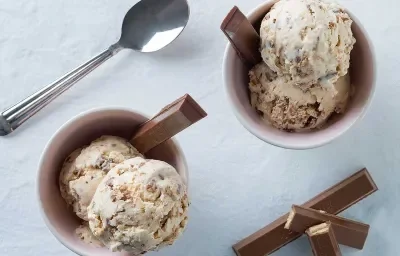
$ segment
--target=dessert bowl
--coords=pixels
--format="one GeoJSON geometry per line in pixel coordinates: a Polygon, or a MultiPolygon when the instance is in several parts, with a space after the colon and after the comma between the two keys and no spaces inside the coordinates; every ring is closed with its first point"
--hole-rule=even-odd
{"type": "MultiPolygon", "coordinates": [[[[364,29],[356,17],[346,9],[353,21],[352,30],[357,41],[351,53],[350,66],[349,72],[351,77],[352,93],[347,109],[343,114],[336,114],[332,115],[323,127],[305,132],[290,132],[282,131],[268,124],[251,105],[248,86],[249,80],[248,74],[249,68],[244,65],[236,53],[233,47],[228,42],[223,60],[223,77],[225,90],[229,101],[237,118],[247,130],[260,139],[270,144],[284,148],[293,149],[308,149],[318,147],[331,142],[342,135],[364,116],[374,94],[376,74],[375,61],[372,45],[364,29]]],[[[279,1],[275,0],[262,4],[248,14],[247,17],[258,32],[262,19],[274,4],[279,1]]]]}
{"type": "MultiPolygon", "coordinates": [[[[96,109],[85,112],[71,119],[58,130],[51,138],[44,150],[39,163],[37,181],[37,193],[42,215],[47,226],[52,233],[61,243],[72,251],[79,255],[86,256],[126,256],[133,255],[125,252],[112,252],[105,248],[97,248],[89,244],[84,243],[76,234],[75,231],[81,224],[81,220],[68,208],[66,203],[61,196],[58,182],[60,170],[65,159],[71,152],[80,147],[90,144],[90,142],[102,135],[115,135],[129,140],[136,127],[149,119],[144,115],[132,110],[119,108],[104,108],[102,109],[96,109]]],[[[185,157],[179,145],[174,139],[170,139],[146,153],[147,158],[155,159],[164,161],[174,166],[183,179],[186,185],[188,185],[188,169],[185,157]]]]}

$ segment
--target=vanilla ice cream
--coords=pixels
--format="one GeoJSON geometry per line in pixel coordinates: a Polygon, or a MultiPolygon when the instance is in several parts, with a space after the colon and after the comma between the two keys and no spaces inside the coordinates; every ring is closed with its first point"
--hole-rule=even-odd
{"type": "Polygon", "coordinates": [[[105,246],[94,236],[89,227],[89,226],[88,222],[84,222],[83,224],[78,227],[75,231],[76,235],[81,239],[81,241],[94,247],[100,248],[105,246]]]}
{"type": "Polygon", "coordinates": [[[77,149],[66,159],[62,168],[59,180],[60,185],[60,189],[62,196],[71,207],[78,217],[84,220],[88,221],[87,212],[87,208],[90,203],[98,185],[102,180],[110,169],[116,164],[120,163],[127,159],[142,155],[126,140],[115,136],[103,136],[92,142],[89,146],[82,149],[77,149]]]}
{"type": "Polygon", "coordinates": [[[250,79],[249,87],[251,95],[251,103],[253,107],[260,111],[265,119],[276,128],[288,131],[301,131],[321,127],[333,113],[341,113],[345,111],[348,100],[350,96],[350,79],[349,75],[342,76],[331,86],[327,87],[319,84],[315,84],[307,88],[302,88],[294,84],[293,81],[287,81],[284,77],[280,77],[274,72],[264,63],[260,63],[253,68],[249,73],[250,79]]]}
{"type": "Polygon", "coordinates": [[[125,161],[111,169],[98,187],[91,203],[88,208],[89,224],[94,235],[113,251],[119,251],[123,250],[138,255],[170,245],[180,236],[187,224],[188,200],[185,184],[175,168],[164,162],[156,160],[147,160],[140,157],[136,157],[125,161]]]}
{"type": "Polygon", "coordinates": [[[355,39],[351,29],[352,21],[348,14],[338,4],[322,0],[281,0],[275,4],[263,20],[260,28],[261,46],[260,48],[262,57],[266,64],[279,76],[286,76],[285,80],[291,80],[297,85],[307,87],[314,85],[318,83],[327,86],[331,85],[339,79],[339,77],[346,75],[349,67],[350,57],[350,53],[355,43],[355,39]]]}

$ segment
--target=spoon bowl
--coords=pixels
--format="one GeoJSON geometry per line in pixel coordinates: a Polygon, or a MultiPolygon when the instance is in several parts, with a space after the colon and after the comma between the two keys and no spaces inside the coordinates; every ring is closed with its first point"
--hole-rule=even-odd
{"type": "Polygon", "coordinates": [[[152,52],[160,50],[171,43],[179,36],[186,26],[188,22],[190,13],[189,6],[186,0],[142,0],[130,9],[126,15],[123,22],[121,39],[118,44],[123,47],[135,50],[141,52],[152,52]]]}

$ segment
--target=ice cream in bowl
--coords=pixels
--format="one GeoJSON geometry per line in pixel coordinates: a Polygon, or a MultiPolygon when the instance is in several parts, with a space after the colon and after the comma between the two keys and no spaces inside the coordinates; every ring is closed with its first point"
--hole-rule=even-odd
{"type": "MultiPolygon", "coordinates": [[[[152,251],[158,251],[175,243],[182,235],[187,225],[189,204],[188,189],[188,170],[185,157],[179,145],[173,138],[163,141],[162,137],[169,132],[168,128],[163,130],[164,120],[170,128],[171,122],[176,117],[181,118],[186,116],[181,112],[192,113],[191,119],[193,123],[200,119],[191,109],[182,111],[179,104],[164,109],[151,120],[139,113],[128,109],[112,108],[91,110],[72,119],[62,126],[50,140],[43,153],[39,166],[37,185],[39,202],[45,222],[50,230],[61,243],[79,255],[89,256],[128,255],[140,255],[152,251]],[[150,148],[144,139],[148,133],[155,137],[158,145],[150,148]],[[153,131],[160,129],[164,132],[160,136],[153,131]]],[[[180,124],[173,127],[171,135],[182,128],[180,124]]],[[[188,127],[188,121],[184,126],[188,127]]]]}
{"type": "MultiPolygon", "coordinates": [[[[257,48],[247,52],[245,48],[250,39],[244,40],[242,44],[238,38],[228,44],[224,57],[223,70],[225,88],[230,102],[239,121],[251,132],[260,139],[277,146],[294,149],[304,149],[316,147],[329,143],[349,129],[355,122],[363,116],[371,100],[375,86],[375,66],[371,43],[359,21],[345,8],[330,0],[283,0],[266,2],[250,13],[247,17],[258,34],[257,48]],[[240,53],[241,48],[244,53],[240,53]]],[[[240,32],[247,27],[236,20],[236,37],[250,37],[248,32],[240,32]]]]}

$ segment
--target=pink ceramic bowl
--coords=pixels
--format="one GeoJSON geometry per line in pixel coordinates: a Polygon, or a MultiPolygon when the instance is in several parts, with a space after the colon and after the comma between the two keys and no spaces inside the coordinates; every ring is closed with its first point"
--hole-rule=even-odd
{"type": "MultiPolygon", "coordinates": [[[[355,92],[352,98],[347,111],[341,115],[336,115],[332,117],[323,129],[311,131],[306,133],[290,133],[279,130],[265,123],[257,112],[250,104],[248,86],[248,69],[243,65],[232,46],[229,43],[226,48],[223,64],[223,76],[226,93],[236,116],[243,126],[260,139],[266,142],[280,147],[294,149],[306,149],[318,147],[328,143],[339,137],[364,116],[368,106],[369,106],[375,89],[375,60],[371,43],[364,29],[356,17],[349,12],[354,22],[352,28],[355,37],[357,41],[351,55],[350,73],[352,82],[355,88],[355,92]]],[[[272,6],[277,0],[264,3],[251,12],[247,17],[259,31],[262,19],[272,6]]]]}
{"type": "MultiPolygon", "coordinates": [[[[68,248],[79,255],[86,256],[126,256],[131,255],[127,253],[113,253],[105,248],[96,248],[82,242],[75,234],[75,229],[80,225],[80,221],[75,215],[67,206],[60,194],[58,180],[61,166],[65,158],[75,149],[88,144],[95,139],[103,135],[115,135],[129,139],[136,126],[144,122],[149,119],[138,112],[126,109],[112,108],[92,110],[79,115],[69,121],[58,130],[50,140],[45,149],[40,160],[37,181],[37,190],[39,202],[41,207],[44,220],[49,229],[60,242],[68,248]]],[[[184,154],[176,141],[171,139],[147,153],[146,157],[165,161],[174,166],[183,178],[186,184],[188,180],[188,169],[184,154]]]]}

